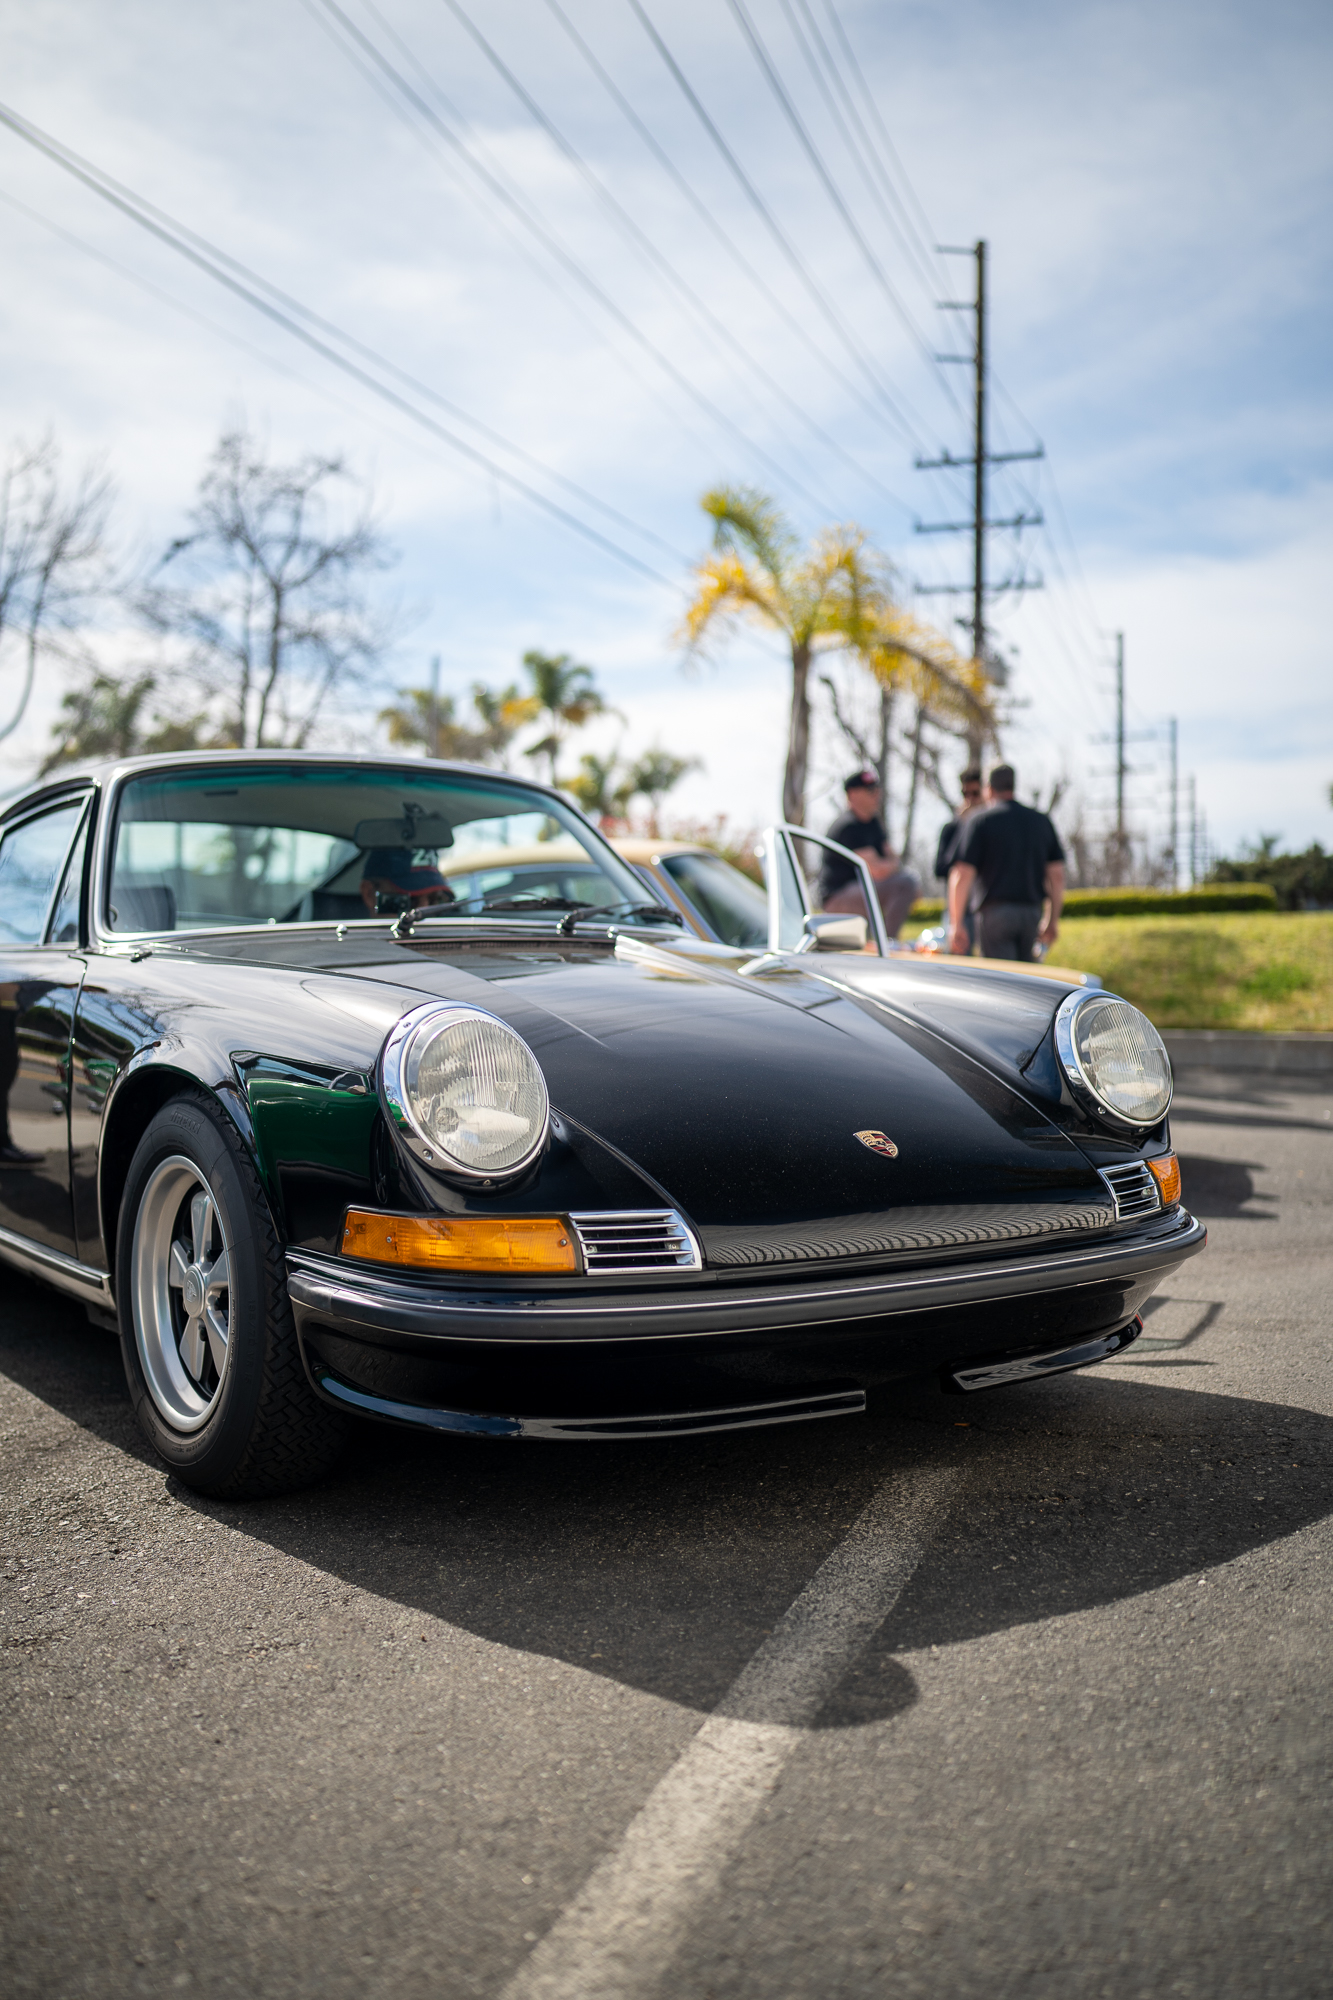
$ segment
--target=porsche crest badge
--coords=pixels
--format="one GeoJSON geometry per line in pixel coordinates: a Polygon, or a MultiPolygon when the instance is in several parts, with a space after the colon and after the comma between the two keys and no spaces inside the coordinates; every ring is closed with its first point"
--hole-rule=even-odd
{"type": "Polygon", "coordinates": [[[876,1130],[863,1130],[855,1132],[854,1137],[868,1149],[887,1158],[896,1158],[898,1154],[898,1147],[884,1132],[876,1130]]]}

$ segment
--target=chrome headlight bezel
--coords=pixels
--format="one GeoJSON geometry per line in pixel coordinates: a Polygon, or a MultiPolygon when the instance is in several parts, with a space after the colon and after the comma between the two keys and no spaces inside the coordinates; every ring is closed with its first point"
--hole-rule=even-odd
{"type": "Polygon", "coordinates": [[[497,1187],[511,1184],[529,1169],[545,1147],[550,1127],[549,1095],[540,1063],[526,1042],[508,1023],[486,1010],[465,1004],[434,1002],[415,1008],[400,1018],[385,1040],[379,1064],[380,1092],[383,1107],[397,1137],[416,1160],[444,1178],[476,1187],[497,1187]],[[500,1169],[483,1171],[458,1160],[425,1129],[415,1112],[406,1080],[411,1059],[438,1031],[465,1021],[481,1022],[513,1041],[530,1063],[541,1092],[542,1116],[532,1141],[522,1158],[500,1169]]]}
{"type": "Polygon", "coordinates": [[[1079,1053],[1076,1019],[1085,1007],[1096,1004],[1120,1007],[1143,1022],[1160,1044],[1161,1036],[1145,1015],[1122,997],[1096,988],[1072,992],[1061,1004],[1055,1016],[1054,1031],[1057,1056],[1071,1095],[1079,1106],[1103,1123],[1123,1132],[1142,1133],[1153,1129],[1166,1116],[1173,1098],[1174,1086],[1169,1056],[1162,1044],[1168,1075],[1167,1095],[1161,1109],[1148,1119],[1133,1119],[1104,1097],[1085,1068],[1079,1053]]]}

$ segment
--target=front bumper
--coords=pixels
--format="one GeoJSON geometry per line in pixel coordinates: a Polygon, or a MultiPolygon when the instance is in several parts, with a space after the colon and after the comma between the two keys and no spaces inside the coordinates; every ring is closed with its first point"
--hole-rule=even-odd
{"type": "Polygon", "coordinates": [[[821,1277],[804,1268],[798,1279],[705,1279],[686,1285],[587,1284],[547,1293],[456,1286],[348,1266],[345,1260],[294,1250],[288,1252],[288,1286],[305,1364],[315,1389],[328,1400],[393,1420],[500,1435],[618,1435],[719,1428],[837,1413],[862,1406],[865,1384],[969,1365],[1079,1352],[1125,1330],[1159,1283],[1206,1244],[1205,1227],[1179,1209],[1128,1235],[1047,1253],[821,1277]]]}

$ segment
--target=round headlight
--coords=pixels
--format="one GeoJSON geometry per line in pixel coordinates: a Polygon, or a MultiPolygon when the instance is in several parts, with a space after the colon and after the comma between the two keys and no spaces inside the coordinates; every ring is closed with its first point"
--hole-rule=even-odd
{"type": "Polygon", "coordinates": [[[1073,1094],[1101,1117],[1140,1128],[1155,1125],[1165,1114],[1171,1101],[1173,1086],[1169,1057],[1161,1037],[1147,1017],[1123,999],[1111,995],[1084,992],[1070,995],[1056,1013],[1056,1046],[1073,1094]]]}
{"type": "Polygon", "coordinates": [[[416,1157],[437,1168],[484,1180],[510,1176],[530,1163],[544,1142],[550,1106],[544,1079],[534,1054],[513,1030],[496,1018],[473,1008],[432,1007],[415,1011],[399,1022],[386,1043],[382,1065],[385,1100],[400,1134],[416,1157]]]}

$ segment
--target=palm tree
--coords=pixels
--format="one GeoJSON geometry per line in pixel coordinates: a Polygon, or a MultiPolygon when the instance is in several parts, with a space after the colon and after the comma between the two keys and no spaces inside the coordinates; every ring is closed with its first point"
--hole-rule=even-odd
{"type": "Polygon", "coordinates": [[[476,727],[457,719],[455,697],[425,687],[399,689],[397,702],[379,711],[378,721],[386,728],[391,744],[423,748],[429,756],[473,762],[488,762],[502,757],[512,737],[536,716],[537,706],[532,697],[523,696],[515,683],[496,691],[476,682],[472,690],[476,727]]]}
{"type": "Polygon", "coordinates": [[[591,717],[609,712],[590,667],[574,662],[568,654],[549,656],[533,649],[523,655],[523,664],[529,674],[533,691],[531,700],[535,716],[550,716],[550,727],[547,735],[524,753],[530,757],[547,757],[551,785],[556,783],[556,762],[566,734],[572,728],[582,727],[591,717]]]}
{"type": "Polygon", "coordinates": [[[702,768],[702,761],[695,757],[678,757],[655,746],[638,759],[628,773],[624,788],[626,801],[640,795],[648,801],[650,835],[658,837],[658,812],[660,800],[691,771],[702,768]]]}
{"type": "Polygon", "coordinates": [[[892,607],[886,563],[870,546],[864,532],[854,527],[830,527],[804,550],[783,515],[768,497],[750,488],[721,487],[704,494],[701,505],[714,521],[714,552],[698,566],[696,591],[683,620],[683,637],[690,650],[699,650],[710,629],[746,617],[780,631],[790,652],[792,679],[788,741],[783,784],[783,818],[798,825],[804,822],[810,722],[809,676],[815,652],[843,646],[867,654],[892,607]]]}
{"type": "Polygon", "coordinates": [[[572,792],[587,813],[597,818],[600,824],[622,820],[629,796],[618,751],[603,757],[591,752],[580,757],[580,773],[565,781],[566,789],[572,792]]]}

